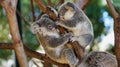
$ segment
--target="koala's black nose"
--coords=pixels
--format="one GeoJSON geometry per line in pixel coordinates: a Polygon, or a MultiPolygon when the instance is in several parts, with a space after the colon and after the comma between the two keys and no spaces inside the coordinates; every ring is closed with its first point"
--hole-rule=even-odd
{"type": "Polygon", "coordinates": [[[61,17],[58,13],[58,17],[57,20],[60,20],[61,18],[61,17]]]}
{"type": "Polygon", "coordinates": [[[36,23],[37,26],[38,24],[40,28],[41,24],[40,23],[36,23]]]}
{"type": "Polygon", "coordinates": [[[60,18],[60,15],[58,13],[58,18],[60,18]]]}

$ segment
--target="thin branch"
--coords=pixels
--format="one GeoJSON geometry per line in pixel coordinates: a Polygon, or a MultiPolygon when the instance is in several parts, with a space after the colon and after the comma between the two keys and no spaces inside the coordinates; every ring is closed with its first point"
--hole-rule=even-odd
{"type": "Polygon", "coordinates": [[[43,12],[44,13],[48,14],[49,16],[50,14],[50,18],[53,18],[51,19],[56,20],[57,18],[56,14],[53,14],[54,13],[48,9],[47,8],[43,3],[43,2],[40,1],[42,0],[34,0],[35,3],[39,5],[39,6],[43,12]],[[51,13],[52,13],[52,14],[51,14],[51,13]]]}
{"type": "Polygon", "coordinates": [[[91,1],[92,0],[86,0],[84,4],[82,5],[81,9],[84,10],[85,10],[85,9],[87,6],[91,1]]]}
{"type": "Polygon", "coordinates": [[[11,43],[0,43],[0,49],[14,49],[13,44],[11,43]]]}
{"type": "Polygon", "coordinates": [[[115,53],[118,63],[118,67],[120,67],[120,14],[117,13],[112,4],[110,0],[106,0],[111,13],[114,19],[114,31],[115,43],[115,47],[114,51],[115,49],[115,53]]]}
{"type": "Polygon", "coordinates": [[[28,67],[28,65],[25,53],[23,48],[23,44],[18,30],[18,27],[16,15],[16,10],[17,0],[4,0],[4,2],[3,0],[1,4],[3,8],[4,8],[9,22],[8,21],[10,29],[11,36],[12,34],[12,39],[14,43],[13,46],[17,56],[18,60],[19,63],[21,67],[28,67]]]}
{"type": "Polygon", "coordinates": [[[65,1],[66,0],[60,0],[60,4],[63,4],[65,1]]]}
{"type": "Polygon", "coordinates": [[[48,6],[52,6],[51,0],[47,0],[48,4],[48,6]]]}
{"type": "Polygon", "coordinates": [[[116,11],[111,2],[111,0],[106,0],[109,8],[113,17],[114,18],[118,17],[118,13],[116,11]]]}
{"type": "Polygon", "coordinates": [[[22,15],[17,9],[16,11],[17,13],[24,22],[29,26],[30,26],[30,24],[22,15]]]}
{"type": "Polygon", "coordinates": [[[42,9],[45,14],[46,12],[46,7],[41,0],[34,0],[34,2],[38,4],[38,6],[42,9]]]}
{"type": "Polygon", "coordinates": [[[32,20],[34,23],[35,19],[35,15],[33,3],[33,0],[30,0],[30,4],[32,13],[32,20]]]}
{"type": "Polygon", "coordinates": [[[41,67],[35,62],[32,58],[32,62],[37,66],[35,67],[41,67]]]}
{"type": "Polygon", "coordinates": [[[64,0],[59,0],[59,2],[55,4],[55,6],[59,6],[65,2],[64,0]]]}

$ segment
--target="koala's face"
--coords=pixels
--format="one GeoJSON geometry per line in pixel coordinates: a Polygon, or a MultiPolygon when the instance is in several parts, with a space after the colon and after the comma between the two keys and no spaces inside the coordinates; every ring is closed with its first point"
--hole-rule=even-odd
{"type": "Polygon", "coordinates": [[[40,25],[39,26],[42,31],[46,30],[47,31],[51,32],[55,30],[57,26],[56,27],[55,23],[53,23],[50,21],[42,21],[44,22],[40,25]]]}
{"type": "Polygon", "coordinates": [[[42,36],[50,35],[54,35],[58,34],[59,30],[57,28],[57,24],[52,20],[51,20],[47,14],[43,14],[45,15],[42,15],[40,19],[32,24],[31,26],[31,30],[34,34],[38,34],[37,33],[44,35],[42,36]]]}
{"type": "Polygon", "coordinates": [[[67,2],[68,3],[64,3],[63,6],[62,4],[59,10],[58,11],[59,16],[60,20],[65,21],[66,20],[70,20],[74,15],[76,11],[75,12],[76,7],[75,6],[73,3],[67,2]]]}
{"type": "Polygon", "coordinates": [[[39,31],[41,31],[39,33],[44,35],[44,36],[56,33],[58,32],[57,26],[54,21],[53,21],[48,18],[41,18],[43,19],[39,19],[41,20],[36,23],[39,27],[39,31]]]}

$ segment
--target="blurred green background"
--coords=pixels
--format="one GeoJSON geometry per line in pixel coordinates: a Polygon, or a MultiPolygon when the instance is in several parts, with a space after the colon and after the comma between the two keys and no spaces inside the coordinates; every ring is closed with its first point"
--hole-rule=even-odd
{"type": "MultiPolygon", "coordinates": [[[[92,22],[94,30],[94,40],[92,44],[86,48],[89,51],[87,52],[94,51],[109,51],[109,52],[114,54],[113,47],[114,49],[114,41],[113,26],[113,22],[114,24],[113,18],[112,18],[109,10],[107,6],[106,0],[91,0],[91,1],[88,5],[84,11],[89,18],[92,22]]],[[[0,6],[0,43],[12,43],[12,41],[11,37],[8,23],[4,9],[0,6]]],[[[24,22],[23,20],[22,22],[22,31],[23,43],[25,44],[30,48],[34,50],[40,50],[38,51],[42,50],[40,46],[39,48],[39,43],[35,35],[31,33],[30,28],[29,30],[29,26],[27,26],[24,22]]],[[[0,66],[2,66],[9,67],[13,64],[15,64],[11,61],[13,61],[14,52],[11,50],[6,50],[0,49],[0,66]],[[7,62],[7,64],[11,65],[9,66],[5,66],[7,62]]],[[[19,0],[21,8],[19,9],[21,9],[21,13],[27,21],[29,21],[30,25],[32,22],[32,16],[31,18],[32,13],[30,7],[30,0],[19,0]]],[[[116,10],[120,13],[120,0],[112,0],[114,6],[116,10]]],[[[36,18],[41,12],[40,8],[34,3],[35,13],[36,18]]],[[[52,4],[55,5],[60,1],[58,0],[52,0],[52,4]]],[[[43,0],[44,4],[48,5],[47,4],[47,0],[43,0]]],[[[58,6],[52,6],[57,9],[57,7],[60,7],[58,6]]],[[[74,1],[72,0],[64,0],[67,1],[74,1]]]]}

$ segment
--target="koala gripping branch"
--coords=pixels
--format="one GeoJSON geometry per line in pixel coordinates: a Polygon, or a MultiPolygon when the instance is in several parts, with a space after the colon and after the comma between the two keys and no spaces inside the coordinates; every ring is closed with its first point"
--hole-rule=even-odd
{"type": "MultiPolygon", "coordinates": [[[[43,47],[45,47],[45,43],[46,45],[47,43],[42,36],[43,35],[37,34],[38,39],[43,47]]],[[[48,60],[50,61],[55,64],[61,67],[69,67],[69,65],[65,64],[60,64],[56,62],[55,62],[52,60],[48,60]]],[[[49,61],[47,60],[49,59],[43,59],[45,60],[49,61]]]]}
{"type": "MultiPolygon", "coordinates": [[[[80,45],[76,42],[73,43],[71,42],[70,41],[70,45],[72,45],[72,47],[74,50],[76,54],[80,61],[82,58],[83,58],[84,54],[82,47],[80,47],[80,45]]],[[[46,7],[41,1],[37,0],[34,0],[35,3],[38,4],[43,11],[45,13],[49,15],[50,15],[50,13],[53,13],[49,11],[48,12],[46,7]]],[[[63,28],[61,27],[58,27],[61,33],[63,34],[65,34],[63,33],[67,31],[63,28]]],[[[56,19],[58,17],[54,15],[56,14],[52,14],[54,16],[50,16],[51,18],[56,19]]]]}

